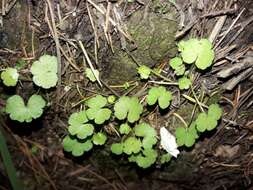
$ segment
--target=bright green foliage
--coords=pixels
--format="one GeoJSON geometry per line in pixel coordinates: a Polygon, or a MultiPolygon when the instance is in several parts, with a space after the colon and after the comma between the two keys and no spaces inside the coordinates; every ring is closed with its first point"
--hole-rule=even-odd
{"type": "Polygon", "coordinates": [[[148,67],[144,65],[143,65],[139,67],[138,68],[138,72],[140,75],[141,79],[148,79],[151,72],[151,69],[148,67]]]}
{"type": "Polygon", "coordinates": [[[72,113],[69,118],[68,123],[70,126],[77,126],[77,127],[83,124],[88,122],[88,119],[86,115],[85,111],[79,111],[81,112],[72,113]]]}
{"type": "Polygon", "coordinates": [[[208,116],[209,116],[217,120],[219,120],[221,118],[222,114],[222,110],[218,104],[213,104],[209,106],[208,111],[208,116]]]}
{"type": "Polygon", "coordinates": [[[179,89],[182,90],[184,90],[185,88],[185,90],[190,88],[191,84],[191,80],[184,76],[182,77],[178,80],[179,89]]]}
{"type": "Polygon", "coordinates": [[[86,76],[90,81],[94,82],[98,79],[96,78],[99,78],[99,71],[95,69],[93,74],[92,70],[90,68],[86,68],[85,71],[86,76]]]}
{"type": "Polygon", "coordinates": [[[127,134],[125,135],[129,134],[129,133],[131,130],[130,126],[126,123],[124,123],[120,125],[119,132],[122,134],[127,134]]]}
{"type": "Polygon", "coordinates": [[[197,130],[200,132],[204,132],[206,130],[210,131],[214,129],[217,125],[219,119],[221,118],[222,114],[222,110],[219,106],[218,104],[213,104],[211,105],[210,105],[208,110],[208,114],[204,113],[200,113],[197,118],[196,120],[197,130]]]}
{"type": "Polygon", "coordinates": [[[135,137],[131,137],[127,138],[124,142],[123,147],[123,152],[129,155],[133,153],[138,153],[141,149],[141,145],[142,147],[141,141],[135,137]]]}
{"type": "Polygon", "coordinates": [[[206,130],[208,123],[207,124],[207,119],[208,117],[206,113],[200,113],[197,118],[196,121],[197,126],[197,130],[200,132],[204,132],[206,130]]]}
{"type": "Polygon", "coordinates": [[[98,96],[92,98],[88,100],[87,99],[86,105],[90,108],[86,111],[87,117],[91,120],[93,120],[94,119],[96,124],[102,124],[107,120],[110,118],[111,114],[111,110],[107,108],[104,108],[104,107],[107,103],[107,99],[104,97],[100,95],[96,95],[98,96]]]}
{"type": "Polygon", "coordinates": [[[111,149],[112,153],[117,154],[115,155],[119,155],[123,153],[123,150],[124,144],[120,143],[115,143],[111,145],[111,149]]]}
{"type": "Polygon", "coordinates": [[[182,146],[185,145],[186,147],[190,147],[194,145],[195,141],[198,137],[197,131],[195,127],[195,123],[193,124],[188,128],[182,127],[177,128],[176,131],[175,135],[176,135],[177,144],[178,146],[182,146]]]}
{"type": "Polygon", "coordinates": [[[154,164],[158,155],[156,150],[152,149],[145,149],[142,151],[143,152],[136,155],[132,155],[129,157],[129,161],[132,162],[136,162],[138,166],[144,168],[144,169],[149,167],[153,164],[154,164]]]}
{"type": "Polygon", "coordinates": [[[176,57],[170,60],[170,66],[174,69],[177,76],[183,75],[185,71],[185,64],[184,66],[182,59],[180,57],[176,57]]]}
{"type": "Polygon", "coordinates": [[[72,136],[77,135],[77,136],[79,139],[83,139],[87,138],[87,137],[92,135],[94,131],[94,126],[92,124],[88,124],[88,119],[87,119],[85,111],[81,111],[79,112],[73,113],[69,118],[68,122],[70,126],[69,126],[68,130],[69,132],[72,136]]]}
{"type": "Polygon", "coordinates": [[[171,99],[172,101],[172,96],[171,92],[166,90],[166,88],[162,86],[158,86],[160,87],[153,87],[149,90],[147,98],[147,101],[148,105],[153,105],[158,101],[160,108],[164,109],[168,107],[170,104],[171,99]]]}
{"type": "Polygon", "coordinates": [[[18,75],[17,69],[13,68],[8,68],[2,72],[1,75],[1,79],[2,79],[5,86],[16,86],[18,80],[19,74],[18,75]]]}
{"type": "Polygon", "coordinates": [[[43,108],[45,107],[46,103],[44,99],[39,95],[32,95],[29,99],[26,107],[23,98],[17,95],[15,95],[8,98],[6,105],[6,110],[5,108],[6,113],[10,114],[10,118],[17,121],[22,122],[27,121],[25,122],[30,122],[33,120],[31,119],[36,119],[40,117],[41,116],[43,112],[43,108]]]}
{"type": "Polygon", "coordinates": [[[156,130],[148,124],[146,123],[141,123],[137,125],[134,128],[134,132],[136,136],[140,137],[144,137],[142,141],[142,144],[143,148],[148,149],[153,148],[151,147],[157,143],[157,137],[156,139],[157,134],[156,130]]]}
{"type": "Polygon", "coordinates": [[[148,124],[146,123],[141,123],[137,125],[134,128],[134,132],[136,136],[143,137],[155,137],[157,134],[156,130],[148,124]]]}
{"type": "Polygon", "coordinates": [[[87,137],[92,135],[94,131],[94,127],[93,125],[88,123],[86,124],[84,124],[80,123],[80,125],[76,125],[76,126],[73,125],[69,126],[68,130],[70,134],[74,136],[74,134],[75,136],[76,134],[79,139],[83,139],[87,138],[87,137]]]}
{"type": "Polygon", "coordinates": [[[124,89],[127,90],[130,86],[131,85],[127,82],[126,81],[123,85],[124,89]]]}
{"type": "Polygon", "coordinates": [[[116,98],[114,95],[110,95],[110,97],[109,95],[107,99],[108,103],[110,103],[111,104],[115,102],[116,98]]]}
{"type": "Polygon", "coordinates": [[[118,120],[122,120],[126,118],[127,118],[128,121],[132,123],[140,119],[140,114],[141,114],[143,110],[143,107],[139,101],[137,97],[132,97],[122,96],[124,97],[120,97],[120,99],[116,102],[114,106],[115,114],[116,118],[120,119],[118,120]]]}
{"type": "Polygon", "coordinates": [[[163,154],[160,159],[161,164],[163,164],[167,163],[171,160],[172,156],[168,153],[164,154],[163,154]]]}
{"type": "Polygon", "coordinates": [[[178,44],[179,50],[180,52],[181,50],[181,55],[183,59],[184,62],[190,64],[194,62],[195,62],[196,67],[202,70],[204,70],[210,66],[211,66],[212,63],[214,58],[214,49],[213,51],[211,42],[206,39],[200,39],[202,40],[194,39],[190,39],[186,41],[182,41],[178,44]]]}
{"type": "Polygon", "coordinates": [[[154,136],[145,136],[142,141],[142,147],[145,149],[151,149],[157,142],[157,138],[154,136]]]}
{"type": "Polygon", "coordinates": [[[100,132],[99,132],[95,134],[94,133],[92,140],[95,145],[104,145],[107,139],[107,137],[104,133],[100,132]]]}
{"type": "Polygon", "coordinates": [[[33,75],[33,82],[37,85],[43,88],[48,89],[52,87],[56,86],[57,80],[58,80],[57,73],[57,58],[54,56],[46,55],[44,55],[40,57],[39,60],[34,62],[31,67],[31,72],[33,75]]]}
{"type": "Polygon", "coordinates": [[[67,152],[71,152],[73,156],[77,156],[76,157],[80,156],[84,154],[84,152],[87,152],[92,149],[93,145],[90,139],[83,142],[78,140],[79,139],[74,138],[70,136],[66,136],[63,140],[63,146],[65,151],[67,152]]]}

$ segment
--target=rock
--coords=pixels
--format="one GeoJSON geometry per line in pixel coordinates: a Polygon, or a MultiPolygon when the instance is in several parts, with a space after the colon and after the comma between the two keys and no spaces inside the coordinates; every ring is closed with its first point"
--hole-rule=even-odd
{"type": "Polygon", "coordinates": [[[127,48],[131,56],[120,48],[120,45],[116,45],[114,54],[108,58],[105,64],[103,69],[102,78],[107,81],[111,84],[121,84],[127,81],[130,81],[135,79],[137,75],[136,64],[134,60],[136,60],[139,64],[143,64],[150,67],[154,66],[166,58],[175,56],[177,50],[175,40],[175,35],[177,28],[177,24],[174,18],[174,12],[172,6],[166,13],[162,13],[158,12],[153,1],[150,7],[146,13],[145,9],[137,11],[131,15],[130,19],[126,21],[126,25],[129,33],[132,37],[134,41],[134,47],[137,48],[131,50],[132,44],[127,44],[127,48]]]}

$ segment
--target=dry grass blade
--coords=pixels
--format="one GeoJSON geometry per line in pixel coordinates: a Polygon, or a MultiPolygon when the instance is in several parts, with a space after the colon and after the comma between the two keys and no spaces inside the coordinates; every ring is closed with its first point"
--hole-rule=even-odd
{"type": "Polygon", "coordinates": [[[79,44],[81,48],[88,63],[91,69],[93,74],[101,87],[102,87],[102,83],[100,82],[99,77],[95,74],[95,70],[91,62],[86,50],[85,49],[82,42],[80,41],[79,40],[79,44]]]}

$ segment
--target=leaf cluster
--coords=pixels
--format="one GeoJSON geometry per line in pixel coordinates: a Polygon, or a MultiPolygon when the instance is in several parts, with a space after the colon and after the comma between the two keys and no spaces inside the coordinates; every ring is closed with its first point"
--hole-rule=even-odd
{"type": "Polygon", "coordinates": [[[141,114],[143,110],[143,106],[142,105],[139,101],[137,97],[131,97],[123,96],[119,98],[119,100],[115,103],[114,108],[114,114],[116,118],[120,120],[127,119],[130,123],[134,123],[135,121],[139,120],[141,114]]]}
{"type": "Polygon", "coordinates": [[[178,48],[181,53],[182,58],[185,63],[190,64],[194,63],[195,62],[196,67],[199,69],[204,70],[212,65],[212,64],[214,57],[214,50],[212,49],[212,45],[210,41],[206,39],[202,39],[198,40],[198,39],[193,38],[186,41],[183,41],[179,42],[178,47],[178,48]]]}
{"type": "Polygon", "coordinates": [[[196,140],[199,136],[199,133],[202,133],[206,131],[210,131],[214,129],[217,126],[218,122],[222,115],[222,110],[218,104],[211,104],[208,108],[208,113],[203,113],[205,112],[200,113],[197,118],[188,128],[184,127],[180,127],[176,129],[176,137],[178,146],[184,146],[189,147],[193,146],[196,140]]]}
{"type": "Polygon", "coordinates": [[[208,109],[208,113],[200,113],[197,118],[196,121],[196,127],[199,132],[210,131],[217,127],[218,121],[222,115],[222,110],[219,106],[218,104],[211,104],[208,109]]]}
{"type": "MultiPolygon", "coordinates": [[[[111,149],[112,153],[116,154],[117,155],[124,153],[129,156],[128,158],[130,162],[136,162],[139,167],[146,168],[150,166],[156,161],[157,155],[157,151],[153,149],[153,147],[157,142],[157,133],[155,129],[148,124],[146,123],[140,123],[135,126],[132,131],[133,132],[132,136],[127,137],[124,141],[120,143],[116,143],[112,144],[111,149]]],[[[122,134],[126,134],[125,130],[126,131],[128,131],[127,135],[131,129],[127,124],[122,124],[120,128],[124,129],[122,134]]]]}
{"type": "Polygon", "coordinates": [[[172,95],[170,91],[167,91],[165,87],[161,86],[157,87],[153,87],[150,89],[149,90],[147,98],[147,101],[148,105],[154,105],[158,100],[158,103],[159,107],[163,109],[167,108],[170,104],[170,102],[172,99],[172,95]]]}
{"type": "Polygon", "coordinates": [[[104,108],[107,103],[107,99],[100,95],[95,96],[86,101],[86,105],[90,108],[79,112],[72,113],[69,118],[68,123],[69,125],[68,130],[69,134],[64,138],[63,143],[64,151],[71,152],[73,156],[80,156],[91,149],[92,149],[93,145],[104,145],[108,137],[102,132],[95,132],[95,125],[90,122],[94,119],[95,124],[101,124],[110,118],[111,112],[108,108],[104,108]]]}

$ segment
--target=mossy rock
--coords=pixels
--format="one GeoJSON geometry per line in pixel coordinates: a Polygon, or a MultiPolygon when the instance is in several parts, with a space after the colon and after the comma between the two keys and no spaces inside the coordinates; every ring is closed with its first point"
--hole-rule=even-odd
{"type": "Polygon", "coordinates": [[[175,39],[175,35],[177,28],[177,23],[175,20],[175,11],[171,6],[168,12],[164,13],[155,12],[154,6],[154,2],[152,2],[148,10],[139,10],[132,14],[126,24],[128,32],[133,38],[134,44],[127,43],[128,54],[122,50],[119,45],[114,46],[115,50],[114,55],[110,56],[106,65],[106,68],[103,73],[103,78],[111,84],[121,84],[127,81],[134,80],[137,75],[136,67],[137,67],[136,62],[141,65],[143,64],[147,66],[152,67],[169,57],[174,57],[177,51],[175,39]]]}

